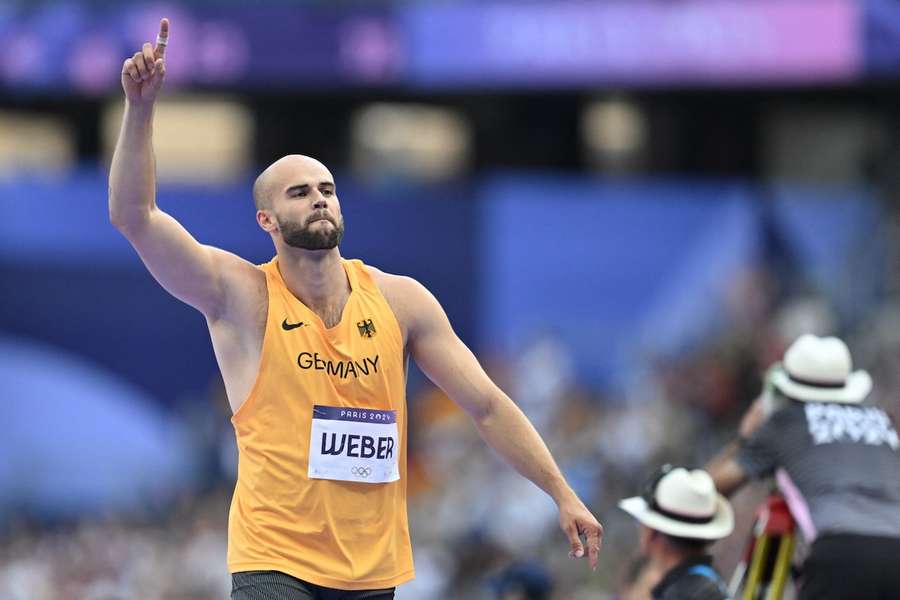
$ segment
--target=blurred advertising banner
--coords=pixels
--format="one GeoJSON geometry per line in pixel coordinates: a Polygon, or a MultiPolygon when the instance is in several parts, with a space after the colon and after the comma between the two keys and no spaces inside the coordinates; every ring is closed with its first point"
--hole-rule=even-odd
{"type": "Polygon", "coordinates": [[[87,2],[22,4],[0,10],[0,36],[7,50],[0,60],[0,83],[8,93],[55,89],[90,95],[108,93],[117,86],[121,62],[144,41],[151,41],[161,15],[172,19],[172,37],[168,56],[170,85],[226,89],[319,90],[354,86],[430,88],[511,88],[621,85],[642,86],[774,85],[843,82],[863,77],[870,45],[883,57],[900,56],[900,35],[894,35],[896,13],[885,0],[690,0],[674,2],[656,0],[531,2],[523,3],[509,1],[384,5],[369,7],[291,6],[285,3],[216,6],[206,3],[113,4],[102,8],[87,2]],[[877,44],[867,42],[868,31],[878,36],[877,44]]]}
{"type": "Polygon", "coordinates": [[[775,1],[718,1],[696,0],[684,2],[634,1],[628,2],[484,3],[478,7],[455,5],[410,9],[404,30],[410,34],[410,79],[420,85],[565,86],[606,84],[661,85],[756,83],[801,83],[851,80],[859,74],[862,66],[859,4],[853,0],[775,1]]]}
{"type": "Polygon", "coordinates": [[[894,0],[867,0],[865,15],[866,65],[868,74],[876,78],[895,77],[900,73],[900,4],[894,0]]]}
{"type": "Polygon", "coordinates": [[[0,59],[0,83],[10,92],[47,89],[70,90],[84,94],[106,94],[118,87],[122,62],[145,43],[154,41],[161,16],[171,19],[171,31],[167,63],[167,87],[187,86],[216,89],[245,87],[295,90],[331,88],[354,84],[383,83],[397,77],[397,33],[393,31],[394,21],[384,11],[348,10],[281,4],[225,5],[158,2],[115,4],[100,8],[87,2],[23,4],[19,10],[0,7],[0,37],[11,51],[0,59]]]}

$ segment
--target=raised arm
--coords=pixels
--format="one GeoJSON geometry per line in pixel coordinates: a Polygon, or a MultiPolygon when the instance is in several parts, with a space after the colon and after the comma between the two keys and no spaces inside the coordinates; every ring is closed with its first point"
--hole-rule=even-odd
{"type": "Polygon", "coordinates": [[[551,496],[558,505],[560,526],[569,538],[571,545],[570,556],[580,558],[586,554],[579,535],[586,536],[588,558],[592,568],[596,568],[602,535],[602,527],[568,485],[543,440],[528,419],[512,401],[487,375],[473,354],[455,334],[444,311],[435,298],[420,284],[409,278],[397,278],[402,317],[407,329],[408,345],[411,355],[423,372],[471,417],[482,438],[503,458],[517,470],[551,496]]]}
{"type": "Polygon", "coordinates": [[[124,62],[121,77],[125,98],[125,109],[120,133],[112,161],[109,180],[109,206],[110,220],[127,238],[157,281],[174,296],[196,308],[212,319],[219,317],[225,307],[225,280],[223,273],[253,269],[252,265],[229,253],[199,243],[173,218],[159,209],[156,204],[156,180],[152,141],[152,127],[155,102],[166,76],[165,55],[169,32],[169,21],[162,19],[156,45],[145,43],[142,49],[124,62]]]}

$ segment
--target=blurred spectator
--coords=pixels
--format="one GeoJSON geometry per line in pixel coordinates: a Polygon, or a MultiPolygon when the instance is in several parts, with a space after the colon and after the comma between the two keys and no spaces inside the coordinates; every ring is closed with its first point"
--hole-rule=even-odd
{"type": "Polygon", "coordinates": [[[534,563],[516,563],[507,567],[494,579],[493,584],[497,600],[550,600],[553,588],[553,581],[552,574],[542,565],[534,563]]]}
{"type": "Polygon", "coordinates": [[[809,557],[804,562],[799,594],[800,600],[856,597],[875,598],[894,597],[900,587],[900,574],[894,566],[900,551],[900,439],[886,412],[866,401],[872,388],[871,376],[864,370],[853,371],[849,350],[841,338],[804,335],[797,339],[785,353],[783,363],[774,365],[768,373],[769,385],[745,415],[740,428],[740,442],[730,444],[709,466],[720,492],[731,494],[750,479],[774,475],[807,542],[812,543],[809,557]]]}
{"type": "Polygon", "coordinates": [[[648,558],[648,566],[654,566],[661,576],[651,591],[653,600],[727,600],[729,596],[723,578],[712,568],[712,557],[707,553],[711,542],[728,536],[733,531],[734,521],[731,506],[725,498],[717,494],[712,478],[704,471],[673,467],[667,464],[657,470],[645,486],[641,495],[622,500],[619,506],[639,522],[640,551],[648,558]]]}
{"type": "Polygon", "coordinates": [[[22,529],[14,533],[0,545],[0,588],[3,600],[220,600],[229,594],[230,580],[222,566],[226,546],[225,529],[225,510],[228,499],[217,493],[204,498],[189,499],[185,509],[166,523],[116,520],[84,522],[47,531],[36,529],[22,529]]]}
{"type": "Polygon", "coordinates": [[[650,600],[653,588],[663,575],[658,564],[652,564],[647,556],[640,554],[633,559],[626,571],[621,588],[620,600],[650,600]]]}

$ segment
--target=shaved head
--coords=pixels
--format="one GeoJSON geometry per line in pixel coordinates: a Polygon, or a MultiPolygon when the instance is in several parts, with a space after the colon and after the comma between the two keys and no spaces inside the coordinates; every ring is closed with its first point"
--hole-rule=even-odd
{"type": "Polygon", "coordinates": [[[272,208],[273,196],[296,180],[312,177],[325,177],[333,182],[330,171],[320,161],[305,155],[294,154],[282,157],[267,167],[255,180],[252,191],[255,207],[259,210],[272,208]]]}
{"type": "Polygon", "coordinates": [[[315,159],[302,155],[288,155],[274,162],[259,175],[253,185],[253,197],[257,211],[257,220],[264,229],[277,236],[287,245],[307,250],[328,250],[337,246],[341,241],[344,230],[344,223],[332,175],[322,163],[315,159]]]}
{"type": "Polygon", "coordinates": [[[271,208],[270,187],[267,176],[268,170],[267,168],[255,180],[252,190],[253,199],[256,209],[259,210],[271,208]]]}

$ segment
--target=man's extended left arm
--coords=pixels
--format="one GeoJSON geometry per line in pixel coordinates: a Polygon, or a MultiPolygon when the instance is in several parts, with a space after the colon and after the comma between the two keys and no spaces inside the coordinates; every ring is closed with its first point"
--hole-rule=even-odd
{"type": "Polygon", "coordinates": [[[750,478],[737,459],[737,455],[740,449],[741,440],[746,440],[766,421],[765,401],[761,395],[753,403],[744,415],[739,428],[739,439],[730,443],[706,465],[705,470],[711,475],[719,492],[726,496],[730,496],[743,486],[750,478]]]}
{"type": "Polygon", "coordinates": [[[571,542],[570,557],[585,557],[585,551],[579,536],[584,534],[587,544],[587,556],[592,568],[596,568],[603,530],[600,524],[569,486],[540,435],[519,408],[486,374],[473,354],[456,335],[439,303],[423,286],[408,278],[402,278],[402,311],[407,329],[408,345],[411,355],[423,372],[471,417],[482,438],[503,458],[517,470],[551,496],[559,508],[559,524],[571,542]]]}

